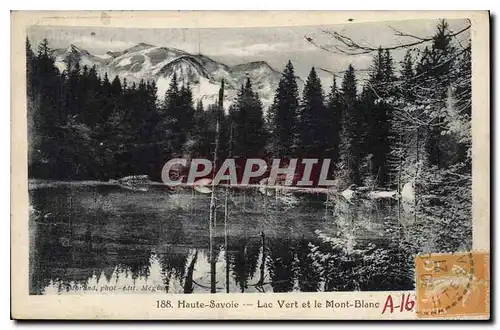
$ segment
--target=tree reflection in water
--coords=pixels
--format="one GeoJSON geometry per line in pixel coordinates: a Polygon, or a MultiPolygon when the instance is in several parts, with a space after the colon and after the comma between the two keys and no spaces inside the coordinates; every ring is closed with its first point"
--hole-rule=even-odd
{"type": "Polygon", "coordinates": [[[213,259],[208,251],[210,235],[208,235],[209,199],[203,195],[190,193],[170,195],[163,191],[131,192],[112,186],[78,186],[68,186],[37,188],[30,191],[31,212],[30,221],[30,294],[71,293],[76,286],[99,287],[114,285],[118,287],[135,286],[135,292],[140,293],[142,287],[153,286],[165,293],[254,292],[325,291],[379,290],[413,289],[411,269],[405,250],[404,242],[390,239],[397,228],[390,203],[351,205],[337,201],[329,201],[328,208],[321,197],[298,196],[299,203],[289,206],[257,193],[246,192],[245,197],[237,192],[231,195],[226,229],[223,222],[224,204],[217,207],[218,219],[212,235],[213,259]],[[211,278],[215,278],[215,288],[211,282],[211,278]]]}

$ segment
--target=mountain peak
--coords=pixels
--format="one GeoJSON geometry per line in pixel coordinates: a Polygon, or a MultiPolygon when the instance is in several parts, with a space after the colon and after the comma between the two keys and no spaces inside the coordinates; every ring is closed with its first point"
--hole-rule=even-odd
{"type": "Polygon", "coordinates": [[[73,56],[77,56],[78,58],[82,56],[91,56],[91,55],[87,50],[79,48],[79,47],[73,44],[70,44],[68,48],[67,48],[65,52],[69,55],[72,54],[73,56]]]}
{"type": "Polygon", "coordinates": [[[67,52],[69,53],[73,52],[78,53],[86,53],[86,51],[81,49],[75,45],[74,44],[70,44],[68,48],[67,47],[67,52]]]}

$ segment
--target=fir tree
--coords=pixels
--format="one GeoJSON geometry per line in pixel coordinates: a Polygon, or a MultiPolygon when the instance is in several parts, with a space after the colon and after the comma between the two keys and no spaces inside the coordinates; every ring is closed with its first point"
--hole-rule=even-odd
{"type": "Polygon", "coordinates": [[[196,115],[202,114],[204,110],[203,102],[200,98],[200,101],[199,99],[196,105],[195,111],[196,115]]]}
{"type": "Polygon", "coordinates": [[[339,161],[340,153],[340,143],[342,127],[342,108],[340,91],[338,90],[336,81],[336,77],[334,75],[333,82],[330,92],[328,96],[326,107],[327,117],[327,131],[326,129],[327,145],[325,151],[327,156],[331,159],[333,166],[337,165],[339,161]]]}
{"type": "Polygon", "coordinates": [[[314,68],[312,68],[309,75],[304,88],[300,111],[300,121],[298,126],[300,155],[304,156],[315,157],[322,158],[326,146],[326,113],[324,103],[324,98],[321,83],[314,68]]]}
{"type": "Polygon", "coordinates": [[[293,154],[295,150],[295,145],[297,125],[297,120],[299,109],[298,88],[292,63],[289,61],[286,66],[275,93],[273,105],[269,109],[267,115],[267,120],[270,137],[269,138],[269,148],[273,157],[280,158],[293,154]]]}
{"type": "Polygon", "coordinates": [[[353,184],[361,184],[360,166],[361,160],[361,154],[362,136],[361,127],[363,118],[358,104],[355,71],[352,65],[350,65],[344,75],[341,88],[342,116],[343,120],[342,122],[341,149],[340,158],[341,162],[340,169],[347,182],[353,184]]]}
{"type": "Polygon", "coordinates": [[[111,83],[110,90],[112,96],[115,97],[119,96],[122,92],[122,88],[120,80],[118,76],[119,75],[115,76],[111,83]]]}
{"type": "Polygon", "coordinates": [[[393,109],[387,101],[392,94],[392,83],[395,79],[394,75],[393,62],[390,53],[379,48],[378,53],[374,56],[369,79],[363,90],[361,101],[363,111],[366,118],[364,122],[366,126],[364,140],[364,155],[367,155],[366,161],[369,162],[368,166],[371,184],[381,187],[389,187],[394,181],[391,164],[391,153],[396,137],[394,134],[392,126],[392,119],[393,109]]]}
{"type": "Polygon", "coordinates": [[[33,89],[34,69],[35,69],[34,65],[35,55],[33,52],[31,44],[27,36],[25,42],[26,64],[26,70],[27,94],[28,98],[32,100],[33,96],[33,89]]]}
{"type": "Polygon", "coordinates": [[[423,55],[417,66],[418,84],[421,88],[417,101],[422,108],[431,108],[433,111],[427,111],[428,115],[427,125],[425,128],[426,133],[425,148],[429,165],[435,165],[439,167],[445,166],[444,162],[447,158],[447,139],[442,137],[443,123],[445,115],[443,109],[446,109],[447,98],[453,77],[452,70],[454,66],[456,58],[456,49],[451,42],[452,38],[449,33],[448,24],[445,20],[441,20],[438,25],[436,33],[433,38],[433,42],[431,48],[426,47],[423,55]]]}
{"type": "Polygon", "coordinates": [[[230,109],[230,116],[234,133],[233,146],[234,155],[242,157],[257,157],[263,153],[266,141],[264,126],[263,112],[262,105],[257,93],[253,92],[252,86],[249,77],[243,86],[242,85],[236,101],[230,109]]]}
{"type": "Polygon", "coordinates": [[[38,48],[36,57],[33,60],[33,83],[31,91],[35,94],[33,97],[33,104],[28,107],[33,110],[32,121],[33,125],[32,129],[35,137],[37,137],[32,146],[35,151],[34,158],[30,168],[31,173],[37,176],[59,179],[63,178],[69,175],[68,169],[58,167],[61,162],[58,161],[61,155],[60,143],[64,141],[62,126],[67,118],[63,109],[63,102],[62,87],[63,79],[58,70],[55,66],[55,62],[47,39],[43,39],[38,48]]]}
{"type": "Polygon", "coordinates": [[[191,143],[187,152],[193,156],[191,157],[208,157],[210,153],[210,141],[208,140],[209,132],[208,130],[207,115],[204,110],[203,101],[201,99],[197,102],[194,114],[194,123],[192,132],[191,137],[191,143]]]}
{"type": "Polygon", "coordinates": [[[186,107],[186,102],[189,98],[189,93],[183,85],[179,90],[176,73],[174,73],[168,89],[165,96],[164,108],[165,116],[169,133],[169,137],[168,138],[171,142],[172,151],[179,155],[182,153],[183,147],[187,137],[186,129],[188,124],[187,122],[190,116],[185,113],[186,107]]]}

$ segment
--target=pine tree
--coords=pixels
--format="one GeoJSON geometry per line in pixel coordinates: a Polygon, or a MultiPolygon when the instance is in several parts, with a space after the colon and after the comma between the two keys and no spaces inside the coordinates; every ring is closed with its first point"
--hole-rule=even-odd
{"type": "Polygon", "coordinates": [[[269,139],[269,148],[273,157],[278,158],[282,158],[294,154],[295,150],[296,132],[298,123],[297,120],[299,109],[298,88],[295,75],[294,68],[290,60],[286,66],[275,93],[273,105],[269,109],[267,115],[267,121],[268,129],[270,134],[269,139]]]}
{"type": "Polygon", "coordinates": [[[179,112],[182,116],[182,126],[185,132],[189,134],[191,130],[194,123],[194,117],[193,96],[192,91],[189,83],[182,86],[179,94],[180,108],[179,112]]]}
{"type": "Polygon", "coordinates": [[[200,98],[200,101],[199,99],[196,105],[195,112],[198,115],[202,113],[203,113],[204,109],[203,102],[200,98]]]}
{"type": "Polygon", "coordinates": [[[360,185],[361,183],[360,167],[362,151],[362,135],[361,128],[363,117],[359,107],[357,96],[356,80],[354,67],[350,64],[344,75],[341,88],[342,116],[343,120],[342,123],[341,148],[340,157],[341,163],[340,168],[341,174],[348,183],[360,185]]]}
{"type": "Polygon", "coordinates": [[[447,158],[446,145],[448,141],[443,136],[442,132],[445,113],[447,98],[453,77],[452,71],[455,64],[456,56],[456,49],[451,42],[452,38],[449,32],[448,24],[445,20],[441,20],[438,25],[436,33],[433,38],[433,42],[431,48],[426,47],[423,55],[417,66],[418,83],[422,90],[419,94],[417,101],[420,107],[432,110],[431,111],[425,110],[428,116],[427,125],[425,128],[426,134],[425,147],[429,164],[441,167],[445,166],[444,162],[447,158]]]}
{"type": "Polygon", "coordinates": [[[299,138],[299,144],[300,154],[303,156],[322,158],[326,145],[326,112],[324,104],[324,100],[323,91],[320,80],[314,68],[312,68],[308,77],[304,88],[299,117],[300,121],[298,126],[299,138]]]}
{"type": "Polygon", "coordinates": [[[172,151],[178,155],[182,154],[183,146],[186,141],[186,136],[185,127],[183,127],[184,121],[184,117],[182,103],[182,98],[187,96],[184,90],[181,97],[177,79],[177,75],[175,72],[165,96],[164,107],[166,125],[166,129],[168,129],[169,139],[171,143],[172,151]]]}
{"type": "Polygon", "coordinates": [[[143,156],[140,159],[140,173],[147,173],[151,175],[158,175],[159,171],[157,162],[159,157],[161,157],[161,149],[156,145],[159,141],[156,132],[155,127],[158,121],[158,112],[156,104],[156,97],[157,91],[155,82],[150,83],[149,81],[145,83],[141,82],[138,91],[139,103],[143,105],[137,113],[140,118],[139,122],[140,124],[138,136],[140,140],[138,141],[141,146],[140,150],[138,154],[143,156]]]}
{"type": "Polygon", "coordinates": [[[383,77],[386,87],[385,89],[388,94],[387,95],[389,98],[392,85],[393,87],[392,83],[396,80],[394,66],[394,61],[389,50],[385,49],[383,60],[384,69],[383,73],[383,77]]]}
{"type": "Polygon", "coordinates": [[[392,120],[393,110],[388,101],[389,98],[392,94],[392,84],[395,79],[394,74],[393,61],[390,53],[379,48],[378,53],[374,56],[369,79],[363,89],[361,101],[364,114],[366,127],[363,144],[363,154],[369,156],[365,158],[369,164],[364,165],[369,168],[370,183],[376,186],[383,187],[388,187],[394,183],[394,179],[391,153],[394,144],[397,140],[392,127],[392,120]]]}
{"type": "Polygon", "coordinates": [[[26,75],[27,109],[27,125],[29,142],[28,155],[28,174],[30,177],[34,175],[34,165],[41,163],[38,151],[39,149],[39,145],[33,137],[38,134],[35,122],[38,111],[36,99],[38,95],[36,88],[36,57],[34,53],[28,37],[27,36],[25,41],[26,63],[26,75]]]}
{"type": "Polygon", "coordinates": [[[79,63],[72,63],[68,62],[67,67],[65,71],[66,75],[66,79],[65,90],[66,98],[64,106],[64,111],[67,116],[76,116],[79,121],[86,123],[90,121],[88,111],[82,111],[82,88],[82,79],[81,79],[79,63]]]}
{"type": "Polygon", "coordinates": [[[464,170],[469,174],[471,170],[471,153],[472,143],[471,128],[470,124],[472,119],[471,111],[472,107],[471,70],[471,48],[470,44],[464,51],[457,64],[457,79],[455,83],[455,88],[453,94],[454,99],[457,101],[453,104],[455,111],[451,112],[447,122],[448,131],[455,135],[460,144],[456,161],[465,163],[464,170]]]}
{"type": "Polygon", "coordinates": [[[207,116],[205,112],[202,100],[201,99],[197,102],[194,114],[194,124],[191,137],[192,143],[187,151],[193,158],[205,157],[206,159],[210,153],[210,141],[208,140],[209,132],[208,130],[209,128],[207,121],[207,116]]]}
{"type": "Polygon", "coordinates": [[[327,139],[326,154],[331,159],[332,165],[336,167],[339,161],[340,153],[340,143],[342,127],[342,108],[340,91],[338,90],[336,81],[336,77],[334,75],[333,81],[326,105],[327,119],[326,123],[327,125],[326,135],[327,139]]]}
{"type": "Polygon", "coordinates": [[[253,92],[252,86],[249,77],[243,86],[242,85],[236,101],[231,107],[229,112],[234,134],[233,147],[234,155],[248,158],[257,157],[263,153],[266,141],[264,126],[263,112],[262,105],[257,93],[253,92]]]}
{"type": "Polygon", "coordinates": [[[399,84],[395,87],[394,91],[396,98],[393,103],[395,108],[392,118],[392,124],[393,129],[397,134],[397,141],[392,152],[397,159],[397,170],[400,180],[410,180],[415,177],[415,164],[419,163],[421,159],[420,154],[422,147],[422,130],[420,126],[417,122],[422,115],[422,113],[419,108],[415,106],[417,95],[416,86],[415,59],[413,55],[413,51],[408,49],[403,60],[400,64],[401,69],[398,75],[399,84]],[[413,173],[405,173],[408,168],[412,169],[413,173]],[[411,112],[406,110],[411,109],[411,112]]]}
{"type": "Polygon", "coordinates": [[[26,73],[27,91],[27,95],[28,99],[32,100],[33,96],[34,71],[35,70],[34,63],[35,59],[35,55],[33,52],[31,44],[27,36],[25,42],[26,64],[26,73]]]}
{"type": "Polygon", "coordinates": [[[414,86],[415,73],[414,64],[414,59],[412,55],[412,49],[408,49],[403,60],[401,63],[401,69],[399,79],[401,82],[401,86],[398,92],[406,101],[413,102],[415,101],[415,94],[413,90],[412,91],[412,86],[414,86]]]}
{"type": "Polygon", "coordinates": [[[112,96],[113,94],[113,97],[119,96],[121,94],[122,90],[122,88],[120,80],[118,75],[116,76],[115,76],[111,83],[110,90],[112,96]]]}
{"type": "Polygon", "coordinates": [[[30,176],[46,177],[59,179],[67,177],[70,173],[64,167],[60,167],[60,143],[65,141],[62,129],[66,118],[63,110],[62,77],[55,66],[55,62],[47,39],[43,39],[38,47],[37,54],[33,59],[32,75],[32,89],[33,97],[32,104],[28,104],[28,108],[32,110],[32,131],[35,138],[32,147],[35,151],[30,168],[30,176]]]}

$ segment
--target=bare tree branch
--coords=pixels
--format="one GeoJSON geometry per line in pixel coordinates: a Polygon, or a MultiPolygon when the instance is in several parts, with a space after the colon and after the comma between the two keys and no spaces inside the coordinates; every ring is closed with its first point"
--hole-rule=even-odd
{"type": "MultiPolygon", "coordinates": [[[[433,37],[421,37],[409,34],[395,29],[391,27],[395,32],[395,36],[415,38],[416,41],[393,46],[381,47],[376,47],[364,45],[355,41],[351,38],[334,31],[326,30],[320,30],[324,33],[332,37],[340,43],[340,45],[335,45],[327,46],[318,44],[313,38],[306,36],[304,37],[308,42],[317,47],[331,53],[350,55],[355,55],[368,54],[379,50],[379,48],[383,50],[392,50],[403,49],[413,47],[433,40],[433,37]]],[[[450,33],[449,37],[455,37],[470,29],[471,25],[470,20],[468,25],[459,31],[450,33]]]]}

